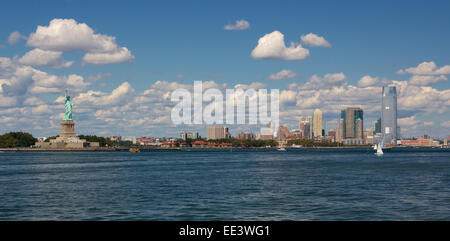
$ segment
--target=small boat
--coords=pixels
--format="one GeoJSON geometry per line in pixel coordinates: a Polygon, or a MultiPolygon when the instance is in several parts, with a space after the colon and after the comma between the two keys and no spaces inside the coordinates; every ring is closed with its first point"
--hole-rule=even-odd
{"type": "Polygon", "coordinates": [[[300,148],[303,146],[301,145],[294,144],[290,147],[295,148],[300,148]]]}
{"type": "Polygon", "coordinates": [[[383,147],[384,137],[382,141],[382,142],[377,145],[377,147],[375,155],[380,156],[384,155],[383,154],[382,145],[383,147]]]}
{"type": "Polygon", "coordinates": [[[375,155],[380,156],[384,155],[383,154],[383,151],[380,144],[379,146],[378,144],[377,151],[375,154],[375,155]]]}
{"type": "Polygon", "coordinates": [[[140,149],[136,147],[132,147],[128,150],[131,152],[140,152],[140,149]]]}
{"type": "Polygon", "coordinates": [[[287,150],[283,147],[281,147],[276,150],[280,151],[285,151],[287,150]]]}

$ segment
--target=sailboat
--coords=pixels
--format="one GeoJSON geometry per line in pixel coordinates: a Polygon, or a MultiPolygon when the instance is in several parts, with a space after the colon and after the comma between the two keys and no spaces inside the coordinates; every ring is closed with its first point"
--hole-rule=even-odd
{"type": "Polygon", "coordinates": [[[375,142],[375,145],[373,147],[374,150],[377,150],[377,146],[378,146],[375,142]]]}
{"type": "Polygon", "coordinates": [[[286,149],[282,146],[281,146],[276,150],[281,151],[286,151],[286,149]]]}
{"type": "Polygon", "coordinates": [[[377,145],[375,146],[377,146],[375,155],[380,156],[384,155],[383,154],[383,152],[382,148],[385,147],[385,136],[383,135],[382,141],[377,145]]]}
{"type": "Polygon", "coordinates": [[[377,145],[377,150],[375,154],[375,155],[379,156],[383,155],[383,151],[381,147],[381,143],[380,145],[377,145]]]}

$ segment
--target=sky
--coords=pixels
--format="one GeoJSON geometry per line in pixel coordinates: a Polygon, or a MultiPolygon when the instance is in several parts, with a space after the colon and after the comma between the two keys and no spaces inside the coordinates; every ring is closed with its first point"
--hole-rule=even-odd
{"type": "MultiPolygon", "coordinates": [[[[0,10],[0,133],[12,131],[27,131],[36,136],[49,136],[58,134],[64,110],[64,89],[68,88],[74,104],[73,116],[78,134],[149,136],[177,136],[180,131],[198,131],[205,136],[205,125],[175,126],[170,119],[170,112],[175,103],[170,100],[170,93],[177,88],[191,88],[195,79],[206,82],[207,86],[219,88],[263,88],[280,90],[280,124],[296,130],[300,116],[312,115],[315,109],[322,109],[324,122],[336,120],[340,109],[351,106],[358,106],[364,109],[364,129],[371,128],[381,114],[381,85],[396,85],[398,93],[398,121],[403,138],[428,134],[436,138],[450,136],[450,83],[450,26],[450,1],[198,1],[68,1],[10,1],[2,3],[0,10]]],[[[229,126],[233,134],[243,131],[259,131],[258,126],[229,126]]]]}

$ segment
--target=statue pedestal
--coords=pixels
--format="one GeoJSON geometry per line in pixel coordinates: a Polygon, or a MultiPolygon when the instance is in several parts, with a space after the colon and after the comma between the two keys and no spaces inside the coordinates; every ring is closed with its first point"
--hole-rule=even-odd
{"type": "Polygon", "coordinates": [[[62,138],[66,139],[67,138],[76,137],[75,129],[74,128],[75,122],[72,120],[63,120],[61,123],[61,131],[59,136],[62,138]]]}

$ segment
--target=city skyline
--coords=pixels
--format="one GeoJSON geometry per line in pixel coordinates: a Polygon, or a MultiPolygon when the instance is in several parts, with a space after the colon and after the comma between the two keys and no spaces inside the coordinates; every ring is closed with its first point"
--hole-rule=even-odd
{"type": "MultiPolygon", "coordinates": [[[[203,2],[167,4],[163,2],[145,3],[131,3],[123,8],[117,8],[117,2],[111,2],[111,6],[95,1],[89,9],[83,9],[84,3],[80,2],[5,3],[1,11],[0,54],[0,133],[23,130],[38,136],[49,136],[57,134],[64,102],[64,89],[68,88],[73,98],[75,112],[73,117],[77,124],[77,133],[107,136],[179,136],[180,131],[197,132],[206,137],[205,125],[171,125],[170,108],[176,104],[170,101],[170,92],[178,88],[192,89],[194,80],[203,80],[207,86],[220,89],[231,88],[280,88],[280,124],[290,129],[297,129],[300,116],[312,116],[315,109],[322,110],[322,125],[329,121],[339,121],[340,109],[357,106],[364,110],[364,130],[372,128],[381,115],[382,86],[393,84],[397,87],[398,122],[403,137],[428,135],[447,138],[450,127],[450,94],[448,78],[450,74],[449,46],[450,34],[445,30],[450,28],[450,17],[445,13],[450,6],[447,1],[437,1],[431,4],[408,1],[406,6],[400,2],[391,2],[355,3],[345,7],[330,1],[325,4],[288,2],[280,5],[284,13],[271,21],[264,16],[272,12],[271,2],[260,2],[256,7],[249,3],[243,3],[241,10],[215,3],[203,2]],[[47,8],[59,13],[49,17],[47,8]],[[421,28],[421,36],[416,33],[416,28],[421,28]],[[124,14],[120,19],[114,15],[124,14]],[[22,14],[17,14],[19,6],[22,14]]],[[[241,132],[258,132],[259,126],[229,125],[230,131],[234,136],[241,132]]]]}

